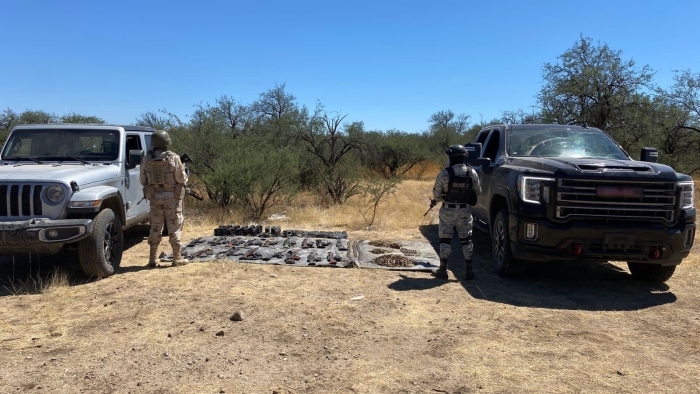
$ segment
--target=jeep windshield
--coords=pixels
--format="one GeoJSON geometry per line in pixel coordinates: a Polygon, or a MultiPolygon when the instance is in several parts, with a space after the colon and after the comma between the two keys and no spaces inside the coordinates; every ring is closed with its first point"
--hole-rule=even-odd
{"type": "Polygon", "coordinates": [[[75,161],[83,163],[90,161],[115,161],[118,157],[119,132],[112,130],[88,129],[54,129],[42,128],[40,129],[19,129],[14,131],[6,144],[1,156],[3,160],[22,161],[32,161],[40,164],[47,161],[75,161]]]}
{"type": "Polygon", "coordinates": [[[540,157],[563,158],[587,158],[629,160],[627,154],[606,134],[599,130],[587,130],[579,128],[568,130],[561,128],[527,128],[519,129],[508,129],[507,148],[508,155],[514,157],[540,157]]]}

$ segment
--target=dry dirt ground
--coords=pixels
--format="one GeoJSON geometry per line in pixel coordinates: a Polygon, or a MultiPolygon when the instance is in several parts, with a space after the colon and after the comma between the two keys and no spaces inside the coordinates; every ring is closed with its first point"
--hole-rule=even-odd
{"type": "MultiPolygon", "coordinates": [[[[450,281],[435,280],[427,274],[363,269],[303,268],[224,262],[194,263],[184,267],[146,269],[147,249],[143,229],[128,232],[122,271],[106,280],[91,280],[81,276],[73,255],[33,262],[4,259],[0,265],[0,393],[531,393],[650,392],[697,393],[700,386],[700,242],[666,285],[653,285],[632,280],[624,264],[532,264],[523,278],[501,279],[490,268],[490,238],[475,233],[475,280],[468,282],[456,280],[465,273],[459,255],[452,255],[450,281]],[[61,285],[60,277],[45,274],[58,259],[68,271],[68,283],[61,285]],[[230,320],[236,309],[245,312],[243,321],[230,320]]],[[[436,241],[437,229],[433,224],[395,234],[349,233],[355,239],[403,239],[436,241]]],[[[185,231],[185,240],[213,233],[213,228],[185,231]]]]}

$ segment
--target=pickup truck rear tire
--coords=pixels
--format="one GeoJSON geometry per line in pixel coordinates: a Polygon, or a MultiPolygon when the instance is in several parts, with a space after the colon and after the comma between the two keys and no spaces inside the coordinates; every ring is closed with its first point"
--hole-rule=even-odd
{"type": "Polygon", "coordinates": [[[638,263],[628,262],[628,266],[633,278],[641,280],[659,283],[665,282],[672,277],[676,267],[675,265],[669,266],[663,266],[654,264],[638,263]]]}
{"type": "Polygon", "coordinates": [[[494,268],[497,274],[501,276],[514,276],[522,274],[524,270],[523,262],[513,256],[510,243],[509,232],[508,213],[506,209],[502,209],[498,211],[494,221],[492,232],[493,260],[494,268]]]}
{"type": "Polygon", "coordinates": [[[107,277],[112,275],[119,266],[122,258],[123,248],[123,231],[121,222],[118,216],[110,209],[104,209],[95,218],[93,222],[93,230],[91,236],[79,242],[79,259],[82,270],[87,275],[93,277],[107,277]]]}

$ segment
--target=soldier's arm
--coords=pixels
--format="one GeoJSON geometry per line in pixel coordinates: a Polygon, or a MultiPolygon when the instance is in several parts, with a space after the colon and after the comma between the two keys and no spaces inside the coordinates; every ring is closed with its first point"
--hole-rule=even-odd
{"type": "Polygon", "coordinates": [[[473,182],[473,191],[474,191],[476,195],[480,195],[482,191],[479,178],[478,175],[474,169],[470,167],[469,172],[473,182]]]}
{"type": "Polygon", "coordinates": [[[188,179],[187,175],[185,171],[185,167],[180,158],[177,154],[174,158],[176,167],[175,176],[176,182],[179,184],[186,184],[188,180],[188,179]]]}
{"type": "Polygon", "coordinates": [[[142,159],[140,167],[140,175],[139,179],[142,186],[147,186],[148,184],[148,176],[146,170],[146,164],[145,166],[146,160],[146,159],[145,155],[142,159]]]}
{"type": "Polygon", "coordinates": [[[449,180],[449,177],[444,169],[438,175],[435,182],[433,189],[433,199],[438,202],[443,201],[443,195],[446,191],[446,187],[449,180]]]}

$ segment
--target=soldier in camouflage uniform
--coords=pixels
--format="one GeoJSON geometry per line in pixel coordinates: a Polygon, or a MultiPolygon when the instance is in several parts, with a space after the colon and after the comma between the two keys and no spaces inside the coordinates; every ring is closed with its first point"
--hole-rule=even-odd
{"type": "Polygon", "coordinates": [[[168,133],[162,129],[153,133],[151,137],[151,149],[142,160],[140,172],[140,181],[144,188],[144,197],[150,201],[150,216],[151,230],[148,239],[150,250],[148,267],[157,267],[156,258],[158,247],[161,241],[164,222],[167,223],[170,244],[173,251],[173,266],[180,266],[188,263],[181,255],[181,232],[184,220],[182,212],[183,199],[188,178],[185,168],[178,155],[168,150],[171,140],[168,133]]]}
{"type": "Polygon", "coordinates": [[[469,280],[474,278],[472,266],[472,255],[473,245],[471,240],[473,219],[471,213],[471,208],[476,202],[476,196],[482,192],[478,176],[472,167],[464,163],[468,152],[463,145],[453,145],[446,152],[449,156],[449,165],[438,174],[433,190],[433,200],[431,200],[431,207],[442,201],[443,203],[439,211],[440,267],[433,275],[441,279],[448,279],[447,262],[451,252],[451,241],[454,231],[457,231],[462,247],[466,265],[466,272],[465,279],[469,280]]]}

